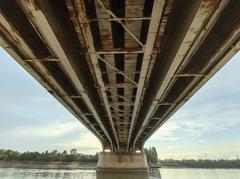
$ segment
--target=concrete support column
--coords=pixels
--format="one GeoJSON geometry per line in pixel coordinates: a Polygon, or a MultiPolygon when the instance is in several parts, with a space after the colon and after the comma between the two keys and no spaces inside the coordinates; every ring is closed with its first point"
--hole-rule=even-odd
{"type": "Polygon", "coordinates": [[[97,166],[97,170],[105,170],[103,171],[110,170],[135,170],[146,171],[148,170],[148,166],[146,156],[144,153],[131,153],[127,154],[108,152],[102,152],[99,154],[99,158],[97,166]]]}
{"type": "Polygon", "coordinates": [[[148,179],[148,166],[146,157],[145,153],[132,153],[126,154],[120,153],[106,152],[102,152],[99,154],[99,158],[97,166],[97,179],[144,179],[148,179]]]}

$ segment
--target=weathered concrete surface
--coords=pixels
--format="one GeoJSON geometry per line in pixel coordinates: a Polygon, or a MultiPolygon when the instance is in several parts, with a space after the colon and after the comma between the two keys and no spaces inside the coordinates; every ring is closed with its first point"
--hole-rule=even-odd
{"type": "Polygon", "coordinates": [[[102,152],[99,155],[99,161],[98,159],[97,169],[98,171],[102,171],[125,170],[144,171],[148,171],[148,166],[146,156],[144,153],[137,153],[127,154],[108,152],[110,153],[102,152]]]}

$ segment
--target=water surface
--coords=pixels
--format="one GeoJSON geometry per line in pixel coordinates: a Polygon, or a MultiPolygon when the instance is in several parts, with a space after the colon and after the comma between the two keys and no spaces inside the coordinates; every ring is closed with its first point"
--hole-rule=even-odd
{"type": "MultiPolygon", "coordinates": [[[[95,179],[97,178],[95,170],[83,170],[79,169],[71,170],[64,170],[58,169],[60,170],[46,169],[26,169],[6,168],[0,168],[0,178],[3,179],[95,179]]],[[[240,179],[240,169],[179,169],[164,168],[160,169],[161,179],[240,179]]],[[[151,172],[151,176],[150,179],[158,179],[160,178],[157,170],[151,172]]],[[[114,175],[112,178],[114,179],[114,175]]],[[[126,177],[122,178],[126,179],[126,177]]]]}
{"type": "Polygon", "coordinates": [[[173,168],[175,169],[160,169],[162,179],[240,179],[240,169],[191,169],[187,168],[179,169],[173,168]]]}

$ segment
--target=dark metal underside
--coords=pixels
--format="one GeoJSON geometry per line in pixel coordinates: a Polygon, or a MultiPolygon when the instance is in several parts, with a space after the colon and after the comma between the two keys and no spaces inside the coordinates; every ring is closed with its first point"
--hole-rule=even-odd
{"type": "Polygon", "coordinates": [[[234,0],[102,0],[8,0],[0,2],[0,44],[4,49],[70,111],[92,132],[96,135],[101,142],[104,149],[109,149],[120,152],[131,152],[141,149],[148,138],[180,107],[240,49],[239,41],[240,35],[240,0],[234,0]]]}

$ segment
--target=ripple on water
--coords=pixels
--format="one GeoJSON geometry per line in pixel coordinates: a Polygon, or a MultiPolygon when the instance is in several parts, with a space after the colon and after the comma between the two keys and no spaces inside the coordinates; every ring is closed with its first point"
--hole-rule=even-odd
{"type": "MultiPolygon", "coordinates": [[[[6,168],[0,168],[0,178],[3,179],[96,179],[96,171],[94,170],[84,170],[80,169],[70,170],[63,170],[61,169],[57,170],[49,169],[51,170],[43,169],[26,169],[6,168]]],[[[171,169],[163,168],[159,170],[154,170],[150,171],[150,179],[159,179],[160,177],[160,172],[161,174],[161,179],[204,179],[208,178],[215,179],[240,179],[240,169],[185,169],[171,169]]],[[[122,178],[125,179],[127,178],[122,178]]]]}

